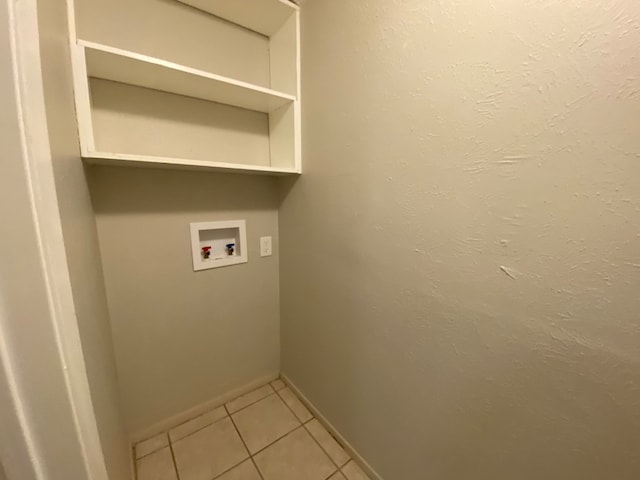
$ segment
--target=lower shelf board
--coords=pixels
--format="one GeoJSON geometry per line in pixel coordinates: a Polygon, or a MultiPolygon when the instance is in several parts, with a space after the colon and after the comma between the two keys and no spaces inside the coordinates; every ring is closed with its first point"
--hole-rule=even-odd
{"type": "Polygon", "coordinates": [[[282,167],[263,165],[240,164],[189,159],[131,154],[100,152],[85,152],[81,155],[87,163],[111,166],[122,166],[171,169],[209,171],[216,171],[234,173],[273,175],[294,175],[301,174],[299,169],[288,167],[282,167]]]}

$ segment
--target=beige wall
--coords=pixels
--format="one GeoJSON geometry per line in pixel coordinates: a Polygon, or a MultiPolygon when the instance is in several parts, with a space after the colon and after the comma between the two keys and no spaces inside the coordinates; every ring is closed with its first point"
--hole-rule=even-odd
{"type": "Polygon", "coordinates": [[[174,0],[75,0],[78,34],[78,38],[96,42],[148,55],[263,86],[269,86],[269,43],[266,37],[230,23],[174,0]]]}
{"type": "Polygon", "coordinates": [[[303,7],[304,176],[294,184],[285,181],[280,217],[281,247],[282,368],[385,479],[635,479],[640,477],[640,324],[640,137],[638,130],[640,115],[640,9],[634,0],[602,2],[424,1],[370,1],[308,0],[303,7]]]}
{"type": "Polygon", "coordinates": [[[257,165],[269,165],[269,124],[267,114],[196,99],[109,81],[93,79],[91,83],[92,113],[97,151],[119,152],[234,163],[247,163],[257,165]]]}
{"type": "Polygon", "coordinates": [[[279,368],[278,242],[277,191],[275,180],[268,177],[218,174],[167,170],[108,167],[92,167],[90,185],[97,221],[124,409],[128,427],[134,434],[147,431],[156,424],[260,378],[277,372],[279,368]],[[189,222],[246,219],[249,263],[197,272],[193,271],[190,247],[189,222]],[[274,256],[259,257],[259,236],[273,236],[274,256]]]}
{"type": "Polygon", "coordinates": [[[129,445],[120,408],[117,378],[96,229],[83,163],[80,159],[74,108],[70,65],[69,61],[66,9],[64,0],[38,2],[43,76],[52,159],[69,272],[77,318],[92,399],[102,446],[111,480],[131,478],[129,445]]]}

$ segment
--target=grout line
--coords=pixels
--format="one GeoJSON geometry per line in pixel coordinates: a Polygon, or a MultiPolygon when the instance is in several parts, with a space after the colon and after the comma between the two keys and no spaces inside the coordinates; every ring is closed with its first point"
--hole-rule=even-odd
{"type": "MultiPolygon", "coordinates": [[[[261,479],[264,480],[262,473],[258,467],[251,452],[245,442],[231,414],[229,414],[229,418],[230,418],[233,425],[246,450],[252,463],[258,474],[261,479]]],[[[225,410],[229,413],[228,409],[225,404],[225,410]]]]}
{"type": "MultiPolygon", "coordinates": [[[[225,417],[220,418],[214,422],[209,423],[191,432],[187,435],[176,440],[176,442],[178,442],[184,438],[186,438],[203,429],[208,427],[209,426],[219,422],[219,421],[236,414],[236,413],[240,412],[246,408],[248,408],[252,405],[254,405],[259,402],[270,396],[276,394],[275,389],[274,391],[265,397],[262,397],[262,398],[243,407],[237,410],[234,410],[233,414],[231,413],[230,412],[228,408],[226,403],[223,403],[223,404],[213,408],[210,410],[206,412],[196,416],[171,428],[167,431],[167,435],[169,434],[169,430],[172,430],[181,426],[195,419],[212,412],[217,409],[222,407],[227,414],[225,417]]],[[[169,435],[169,440],[171,443],[171,435],[169,435]]],[[[236,399],[234,398],[231,402],[236,399]]],[[[255,390],[251,390],[253,391],[257,390],[257,388],[255,390]]],[[[263,387],[258,387],[258,388],[262,388],[263,387]]],[[[269,385],[268,382],[267,385],[269,385]]]]}
{"type": "MultiPolygon", "coordinates": [[[[177,480],[180,480],[180,475],[178,471],[177,463],[175,457],[174,450],[173,452],[173,447],[169,438],[169,447],[176,475],[177,480]]],[[[168,437],[168,432],[167,435],[168,437]]]]}
{"type": "MultiPolygon", "coordinates": [[[[299,429],[304,427],[303,423],[302,423],[291,409],[281,397],[275,391],[275,393],[285,406],[292,414],[294,418],[299,424],[299,425],[282,435],[275,439],[271,442],[254,453],[252,454],[249,450],[247,446],[247,449],[251,457],[257,455],[287,436],[299,429]]],[[[233,419],[231,414],[230,417],[244,444],[244,440],[242,437],[233,419]]],[[[309,421],[313,420],[313,416],[309,421]]]]}
{"type": "Polygon", "coordinates": [[[169,445],[167,444],[168,445],[163,445],[163,446],[144,455],[138,458],[139,457],[134,457],[136,461],[136,462],[145,458],[167,447],[169,445]]]}
{"type": "MultiPolygon", "coordinates": [[[[228,411],[225,406],[225,411],[227,412],[227,416],[224,417],[208,425],[197,430],[186,436],[179,439],[174,443],[177,443],[186,438],[210,426],[220,422],[226,419],[230,419],[235,428],[235,425],[232,420],[230,414],[228,416],[228,411]]],[[[249,458],[245,458],[230,467],[214,477],[212,480],[216,479],[227,473],[246,461],[249,458]]],[[[171,439],[169,438],[171,446],[172,444],[171,439]]],[[[177,470],[177,462],[176,464],[176,472],[177,470]]],[[[242,441],[242,437],[240,436],[240,437],[242,441]]],[[[174,462],[175,464],[175,457],[174,462]]],[[[173,455],[173,449],[172,452],[173,455]]]]}
{"type": "MultiPolygon", "coordinates": [[[[246,445],[234,421],[230,412],[225,403],[202,414],[196,416],[169,429],[139,442],[132,446],[136,469],[136,479],[137,477],[137,462],[142,459],[159,451],[167,447],[170,447],[175,470],[179,480],[179,475],[177,471],[177,463],[175,462],[175,458],[173,450],[173,444],[181,441],[208,427],[217,423],[227,418],[231,420],[247,451],[256,469],[262,478],[262,475],[252,458],[253,456],[246,445]],[[213,422],[203,426],[174,441],[170,438],[169,431],[183,425],[220,407],[225,408],[226,416],[213,422]],[[141,443],[161,434],[166,435],[168,444],[146,454],[140,458],[136,458],[135,447],[138,443],[141,443]]],[[[277,395],[276,390],[270,385],[271,381],[264,385],[267,385],[271,387],[272,392],[265,396],[233,412],[235,414],[273,395],[277,395]]],[[[262,449],[256,452],[256,454],[267,448],[299,427],[296,427],[295,429],[278,438],[262,449]]],[[[232,466],[231,468],[220,474],[220,476],[236,467],[241,463],[248,459],[243,459],[242,462],[232,466]]],[[[265,386],[262,386],[254,389],[254,391],[265,386]]],[[[297,419],[294,413],[294,417],[297,419]]],[[[218,476],[214,477],[218,479],[218,476]]],[[[230,401],[236,400],[234,399],[230,401]]],[[[286,407],[286,403],[284,402],[286,407]]]]}
{"type": "MultiPolygon", "coordinates": [[[[298,416],[295,412],[287,403],[280,393],[280,392],[284,390],[289,387],[286,387],[278,391],[276,391],[276,393],[282,401],[287,407],[298,421],[302,424],[306,423],[314,418],[312,413],[307,409],[312,418],[309,420],[305,422],[300,418],[298,416]]],[[[298,397],[289,389],[291,394],[304,406],[304,405],[298,397]]]]}
{"type": "MultiPolygon", "coordinates": [[[[204,416],[214,412],[214,411],[219,409],[225,405],[215,407],[191,418],[166,430],[167,434],[170,431],[180,427],[196,419],[204,416]]],[[[215,423],[215,421],[210,423],[210,424],[215,423]]],[[[225,412],[227,412],[226,410],[225,408],[225,412]]]]}
{"type": "Polygon", "coordinates": [[[230,472],[237,467],[244,463],[251,458],[249,457],[250,458],[246,458],[235,464],[229,468],[220,473],[211,479],[211,480],[215,480],[220,478],[224,475],[230,472]]]}
{"type": "MultiPolygon", "coordinates": [[[[170,450],[175,470],[178,480],[180,479],[173,449],[173,444],[181,441],[202,430],[227,418],[230,419],[249,456],[218,475],[213,480],[218,478],[232,470],[250,458],[261,479],[265,480],[255,461],[254,457],[284,438],[301,428],[303,428],[326,455],[336,468],[325,480],[339,472],[342,473],[342,469],[351,459],[350,457],[344,465],[339,466],[305,426],[316,418],[310,410],[312,417],[308,420],[304,422],[298,418],[295,413],[284,400],[279,392],[289,387],[287,383],[283,381],[285,387],[279,390],[275,389],[270,382],[266,383],[273,389],[271,393],[231,413],[226,404],[214,408],[209,411],[222,407],[226,411],[226,416],[195,430],[187,435],[173,442],[169,434],[169,430],[163,432],[167,437],[170,450]],[[294,418],[298,421],[299,425],[288,432],[280,436],[268,444],[252,454],[242,436],[233,418],[233,415],[271,396],[275,394],[292,414],[294,418]]],[[[137,479],[137,462],[141,459],[166,447],[164,446],[139,458],[135,458],[135,463],[136,477],[137,479]]],[[[176,428],[209,412],[205,412],[170,429],[176,428]]],[[[306,406],[290,388],[291,393],[306,407],[306,406]]],[[[134,458],[135,456],[135,445],[134,448],[134,458]]],[[[341,447],[343,446],[336,440],[341,447]]]]}
{"type": "MultiPolygon", "coordinates": [[[[212,480],[216,480],[240,465],[250,459],[250,454],[248,450],[248,449],[244,443],[244,441],[238,431],[237,428],[230,415],[224,418],[229,418],[236,431],[240,437],[241,440],[246,450],[249,455],[249,457],[243,459],[229,468],[220,473],[211,479],[212,480]]],[[[225,410],[228,414],[228,411],[225,406],[225,410]]]]}
{"type": "MultiPolygon", "coordinates": [[[[225,404],[219,406],[212,409],[207,412],[196,416],[180,424],[175,426],[168,430],[161,433],[167,433],[169,443],[176,443],[218,422],[227,418],[231,418],[232,415],[238,413],[243,410],[277,393],[273,387],[272,388],[274,391],[266,396],[259,399],[233,412],[233,414],[231,413],[225,404]],[[178,439],[173,442],[170,435],[169,436],[169,431],[179,427],[193,420],[209,413],[221,407],[226,411],[226,416],[215,421],[207,424],[194,430],[188,434],[178,439]]],[[[165,447],[164,446],[144,456],[149,455],[165,447]]],[[[145,440],[141,441],[144,442],[145,440]]]]}
{"type": "MultiPolygon", "coordinates": [[[[299,426],[274,440],[270,443],[252,454],[246,445],[231,415],[230,416],[238,434],[249,452],[251,458],[261,478],[265,480],[255,462],[254,457],[267,449],[282,439],[300,429],[304,429],[330,461],[335,466],[336,470],[331,473],[325,480],[339,472],[341,473],[341,466],[338,465],[325,450],[305,426],[305,425],[315,419],[312,414],[312,418],[303,423],[295,414],[293,411],[279,394],[279,391],[275,391],[276,394],[300,424],[299,426]]],[[[343,466],[351,460],[350,458],[343,466]]],[[[293,394],[298,399],[297,395],[293,394]]]]}
{"type": "MultiPolygon", "coordinates": [[[[351,455],[347,454],[349,458],[343,465],[339,465],[323,447],[307,427],[307,424],[314,420],[317,420],[310,409],[307,406],[289,386],[286,382],[284,382],[286,386],[293,395],[299,402],[305,406],[312,416],[312,418],[307,421],[302,423],[302,425],[311,437],[320,448],[322,450],[341,473],[341,469],[351,460],[351,455]]],[[[346,451],[340,442],[326,429],[322,423],[318,421],[319,425],[327,432],[346,453],[346,451]]],[[[288,406],[283,398],[283,403],[288,406]]],[[[295,414],[291,408],[288,408],[293,412],[295,417],[295,414]]],[[[275,392],[279,395],[279,391],[275,392]]],[[[336,473],[335,471],[332,475],[336,473]]]]}
{"type": "Polygon", "coordinates": [[[341,468],[337,463],[322,446],[320,443],[306,426],[311,420],[310,421],[304,424],[303,423],[303,427],[314,441],[320,448],[334,465],[335,465],[338,470],[341,468]]]}
{"type": "MultiPolygon", "coordinates": [[[[223,405],[229,416],[230,416],[239,412],[253,405],[254,405],[260,401],[265,399],[272,395],[277,393],[273,387],[268,383],[269,384],[265,384],[270,386],[272,390],[272,392],[265,396],[239,409],[232,412],[227,408],[227,403],[229,403],[235,400],[237,399],[232,400],[229,402],[227,402],[223,405]]],[[[259,388],[263,388],[265,386],[261,387],[257,387],[259,388]]],[[[254,391],[257,390],[256,388],[254,391]]]]}
{"type": "Polygon", "coordinates": [[[263,480],[264,480],[264,477],[256,462],[254,458],[254,456],[250,456],[251,461],[254,466],[255,470],[258,472],[259,477],[263,480]]]}
{"type": "Polygon", "coordinates": [[[348,463],[352,462],[362,469],[368,479],[382,480],[382,478],[339,432],[327,419],[312,402],[309,401],[295,384],[285,375],[281,372],[280,377],[290,389],[302,402],[334,439],[343,449],[351,459],[340,468],[342,474],[342,470],[348,463]]]}
{"type": "Polygon", "coordinates": [[[165,432],[163,431],[162,431],[155,434],[144,438],[134,443],[133,444],[133,445],[137,445],[141,443],[143,443],[153,438],[158,436],[163,433],[165,432]]]}
{"type": "MultiPolygon", "coordinates": [[[[264,383],[251,383],[252,389],[248,391],[244,389],[235,389],[246,393],[240,393],[233,397],[226,395],[222,395],[210,402],[206,402],[206,408],[202,409],[199,406],[191,410],[197,410],[185,419],[185,415],[181,414],[177,416],[180,418],[179,423],[171,420],[159,422],[162,426],[158,428],[151,427],[146,429],[148,431],[141,437],[137,435],[130,439],[130,443],[134,446],[144,442],[154,437],[170,431],[201,416],[206,415],[219,408],[224,408],[226,404],[268,385],[281,377],[274,378],[272,374],[259,379],[264,383]],[[228,400],[220,402],[220,398],[231,398],[228,400]],[[265,378],[271,378],[274,380],[265,380],[265,378]],[[148,433],[149,429],[154,433],[148,433]]],[[[265,396],[269,396],[276,391],[271,385],[271,392],[265,396]]],[[[239,411],[259,401],[259,400],[237,410],[239,411]]]]}
{"type": "MultiPolygon", "coordinates": [[[[177,443],[184,439],[185,439],[202,430],[223,420],[230,417],[229,415],[226,416],[221,418],[194,430],[188,434],[174,441],[170,438],[172,437],[167,432],[170,444],[175,443],[177,443]]],[[[195,417],[193,418],[197,418],[199,417],[195,417]]]]}
{"type": "Polygon", "coordinates": [[[323,480],[329,480],[330,478],[338,473],[342,473],[339,467],[337,470],[332,473],[327,477],[323,480]]]}
{"type": "Polygon", "coordinates": [[[261,453],[268,448],[272,446],[280,440],[291,434],[304,426],[300,424],[290,431],[286,433],[274,440],[272,442],[265,446],[260,449],[253,454],[251,455],[253,456],[257,455],[261,453]]]}
{"type": "Polygon", "coordinates": [[[168,431],[165,432],[162,432],[155,435],[139,442],[138,442],[134,445],[132,445],[133,453],[134,458],[136,462],[161,450],[167,447],[168,445],[164,445],[138,458],[137,455],[136,451],[136,447],[137,445],[153,438],[162,434],[166,434],[168,443],[170,442],[168,434],[168,431]]]}
{"type": "Polygon", "coordinates": [[[277,392],[285,388],[287,388],[287,384],[283,381],[281,377],[278,377],[278,378],[270,382],[269,383],[274,390],[275,391],[277,392]],[[283,386],[280,388],[278,389],[272,384],[276,382],[279,381],[281,382],[283,386]]]}
{"type": "MultiPolygon", "coordinates": [[[[203,426],[176,440],[174,443],[176,443],[204,429],[225,419],[226,418],[230,418],[233,423],[232,415],[238,413],[243,410],[277,393],[274,390],[274,392],[238,410],[233,412],[233,414],[229,413],[230,412],[225,403],[222,406],[225,410],[227,414],[226,416],[213,422],[203,426]]],[[[182,425],[201,416],[203,416],[199,415],[177,426],[182,425]]],[[[169,439],[169,443],[173,443],[167,430],[167,434],[169,439]]],[[[173,429],[178,427],[172,427],[173,429]]]]}
{"type": "MultiPolygon", "coordinates": [[[[311,418],[305,422],[300,421],[302,426],[309,435],[325,454],[329,459],[336,467],[338,472],[340,470],[341,466],[337,464],[329,454],[306,426],[309,423],[315,419],[311,411],[307,409],[311,415],[311,418]]],[[[283,402],[295,417],[297,418],[293,411],[280,395],[278,390],[276,392],[283,402]]],[[[306,407],[306,406],[291,389],[289,389],[295,398],[302,404],[306,407]]],[[[337,472],[333,472],[332,475],[336,473],[337,472]]],[[[323,429],[325,428],[320,424],[323,429]]]]}
{"type": "Polygon", "coordinates": [[[136,457],[135,447],[132,443],[131,447],[133,458],[133,464],[134,476],[134,480],[137,480],[138,476],[138,460],[136,457]]]}

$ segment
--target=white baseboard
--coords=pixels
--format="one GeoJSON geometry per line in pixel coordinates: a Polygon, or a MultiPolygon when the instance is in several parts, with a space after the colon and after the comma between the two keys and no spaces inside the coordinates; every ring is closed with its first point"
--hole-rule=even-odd
{"type": "Polygon", "coordinates": [[[207,412],[224,404],[229,401],[234,399],[276,379],[279,377],[279,372],[275,371],[256,379],[245,385],[225,393],[194,407],[156,423],[149,427],[140,430],[130,435],[130,442],[134,444],[175,427],[191,419],[207,412]]]}
{"type": "Polygon", "coordinates": [[[373,469],[364,459],[349,443],[340,433],[322,414],[304,395],[290,379],[285,374],[281,373],[280,376],[282,379],[307,407],[318,420],[336,439],[342,446],[346,452],[350,455],[352,459],[356,461],[363,470],[370,478],[372,480],[382,480],[381,476],[376,473],[373,469]]]}

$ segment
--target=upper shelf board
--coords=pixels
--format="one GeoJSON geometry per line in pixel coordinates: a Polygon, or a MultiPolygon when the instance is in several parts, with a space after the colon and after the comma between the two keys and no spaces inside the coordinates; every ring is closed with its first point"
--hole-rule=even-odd
{"type": "Polygon", "coordinates": [[[111,166],[127,166],[172,169],[214,171],[271,175],[279,176],[293,174],[301,174],[300,170],[295,168],[257,165],[228,163],[224,162],[178,158],[172,157],[163,157],[148,155],[117,153],[113,152],[100,152],[92,151],[83,153],[83,158],[90,163],[111,166]]]}
{"type": "Polygon", "coordinates": [[[232,22],[269,37],[276,33],[291,15],[299,10],[298,6],[286,0],[177,0],[180,2],[232,22]]]}
{"type": "Polygon", "coordinates": [[[88,76],[177,94],[225,104],[260,112],[269,113],[295,100],[294,96],[226,77],[180,65],[152,57],[92,42],[78,41],[79,46],[84,48],[88,76]]]}

